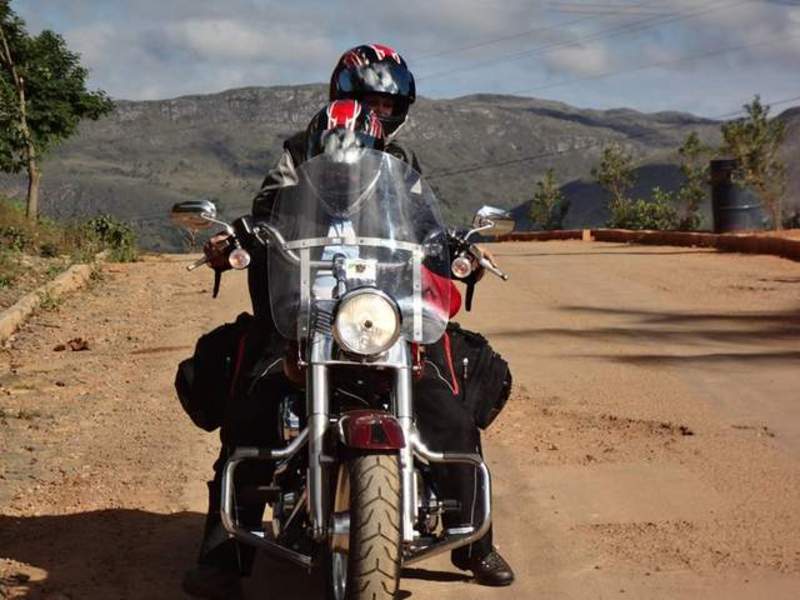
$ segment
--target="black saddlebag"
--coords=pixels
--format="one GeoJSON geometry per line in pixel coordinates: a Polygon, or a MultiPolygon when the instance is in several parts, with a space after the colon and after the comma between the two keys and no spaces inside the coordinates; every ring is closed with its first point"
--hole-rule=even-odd
{"type": "Polygon", "coordinates": [[[435,369],[426,369],[424,377],[434,377],[443,378],[449,381],[448,386],[453,394],[460,396],[466,407],[474,416],[476,425],[482,429],[488,428],[506,404],[511,391],[512,377],[507,363],[502,356],[493,350],[486,338],[479,334],[462,328],[458,323],[449,323],[445,336],[434,345],[426,347],[426,358],[436,365],[435,369]]]}
{"type": "Polygon", "coordinates": [[[176,391],[182,406],[195,425],[207,431],[213,431],[221,425],[225,416],[226,406],[235,393],[238,380],[248,348],[248,337],[252,331],[253,317],[246,313],[241,313],[234,322],[222,325],[199,338],[193,356],[181,362],[178,367],[175,382],[176,391]]]}

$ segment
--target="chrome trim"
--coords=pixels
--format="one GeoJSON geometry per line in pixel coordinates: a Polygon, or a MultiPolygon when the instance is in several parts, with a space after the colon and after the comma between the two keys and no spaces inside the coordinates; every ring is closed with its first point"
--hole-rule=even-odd
{"type": "Polygon", "coordinates": [[[294,264],[300,264],[300,258],[293,252],[289,249],[287,244],[281,233],[272,225],[268,223],[260,223],[255,229],[257,234],[264,232],[271,238],[275,246],[281,255],[294,264]]]}
{"type": "Polygon", "coordinates": [[[297,339],[302,340],[307,336],[309,328],[311,313],[311,274],[310,253],[310,249],[303,249],[300,253],[300,304],[298,313],[297,334],[297,339]]]}
{"type": "Polygon", "coordinates": [[[351,354],[367,357],[377,357],[383,354],[396,343],[401,333],[401,313],[396,301],[390,295],[375,287],[365,287],[356,289],[346,293],[338,302],[335,309],[336,315],[333,321],[332,328],[333,336],[339,346],[351,354]],[[393,310],[395,317],[395,329],[391,340],[378,352],[370,354],[362,354],[348,348],[340,337],[338,325],[338,317],[339,313],[351,298],[367,294],[377,296],[381,298],[387,302],[393,310]]]}
{"type": "Polygon", "coordinates": [[[404,543],[411,543],[418,534],[414,527],[417,521],[417,499],[414,493],[415,472],[412,446],[410,442],[413,426],[413,412],[412,375],[408,356],[406,366],[397,370],[395,388],[396,414],[402,428],[406,443],[399,451],[401,475],[402,505],[402,537],[404,543]]]}
{"type": "Polygon", "coordinates": [[[284,248],[288,250],[301,249],[305,249],[313,247],[338,246],[344,245],[349,246],[362,246],[383,247],[391,249],[398,249],[420,254],[424,255],[424,246],[416,243],[381,238],[365,237],[327,237],[323,238],[312,238],[295,240],[285,243],[284,248]]]}
{"type": "Polygon", "coordinates": [[[308,429],[304,429],[294,441],[284,448],[276,449],[268,449],[253,447],[244,447],[236,448],[226,462],[223,470],[221,486],[222,492],[220,511],[221,520],[224,528],[231,536],[238,540],[261,548],[277,558],[281,558],[308,568],[314,563],[311,557],[294,551],[271,540],[267,539],[264,532],[253,532],[239,526],[234,517],[234,473],[237,466],[244,460],[268,460],[273,461],[289,459],[299,451],[307,441],[309,433],[308,429]]]}
{"type": "Polygon", "coordinates": [[[311,364],[308,369],[307,382],[307,405],[309,436],[308,450],[309,454],[307,483],[309,495],[309,512],[312,528],[312,535],[316,542],[322,542],[326,536],[327,530],[325,496],[327,488],[325,484],[325,468],[322,463],[325,452],[325,434],[329,425],[329,386],[327,365],[311,364]]]}
{"type": "Polygon", "coordinates": [[[431,557],[472,543],[480,539],[487,533],[490,526],[492,517],[491,502],[491,478],[488,468],[479,454],[433,452],[422,442],[417,433],[413,432],[410,437],[408,447],[412,447],[415,454],[429,462],[440,463],[463,463],[470,464],[476,467],[482,480],[483,501],[484,513],[480,527],[464,529],[464,533],[459,533],[460,528],[447,530],[444,539],[427,546],[416,548],[412,546],[408,547],[405,554],[404,565],[412,564],[431,557]]]}
{"type": "Polygon", "coordinates": [[[421,257],[418,253],[413,256],[413,264],[412,268],[413,278],[413,339],[417,342],[422,342],[423,338],[423,321],[422,317],[423,307],[422,297],[421,266],[421,257]]]}
{"type": "Polygon", "coordinates": [[[345,512],[336,512],[331,515],[330,536],[331,539],[330,544],[331,551],[336,552],[349,553],[350,515],[350,511],[345,512]]]}
{"type": "Polygon", "coordinates": [[[383,354],[376,357],[364,357],[362,361],[355,358],[351,360],[346,357],[333,359],[334,342],[333,335],[315,332],[310,348],[310,357],[309,362],[313,364],[323,364],[329,366],[361,366],[369,368],[376,367],[404,368],[410,365],[407,348],[408,344],[407,340],[401,337],[397,342],[383,354]]]}
{"type": "MultiPolygon", "coordinates": [[[[212,202],[208,200],[190,200],[174,204],[170,212],[170,217],[173,223],[183,228],[195,231],[206,229],[211,225],[211,219],[217,218],[217,212],[216,205],[212,202]]],[[[226,232],[229,225],[225,224],[226,232]]]]}

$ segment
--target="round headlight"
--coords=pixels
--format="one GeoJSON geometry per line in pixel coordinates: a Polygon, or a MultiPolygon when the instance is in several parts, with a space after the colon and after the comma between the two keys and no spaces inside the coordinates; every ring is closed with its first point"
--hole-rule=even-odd
{"type": "Polygon", "coordinates": [[[400,334],[400,321],[399,312],[394,302],[389,298],[376,290],[359,290],[345,296],[339,304],[334,325],[334,336],[341,347],[346,351],[366,356],[373,356],[384,352],[394,344],[400,334]]]}

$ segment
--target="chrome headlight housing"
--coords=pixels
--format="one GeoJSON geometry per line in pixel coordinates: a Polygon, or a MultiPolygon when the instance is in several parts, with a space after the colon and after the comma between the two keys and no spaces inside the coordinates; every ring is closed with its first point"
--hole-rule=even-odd
{"type": "Polygon", "coordinates": [[[346,294],[338,304],[333,330],[334,337],[341,348],[348,352],[364,356],[373,356],[383,353],[393,345],[400,335],[400,314],[397,305],[388,295],[374,288],[362,288],[346,294]]]}

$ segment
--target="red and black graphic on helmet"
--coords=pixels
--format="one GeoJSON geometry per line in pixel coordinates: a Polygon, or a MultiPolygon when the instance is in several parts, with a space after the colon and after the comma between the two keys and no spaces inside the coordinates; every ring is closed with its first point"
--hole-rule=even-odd
{"type": "Polygon", "coordinates": [[[361,104],[353,100],[338,100],[333,102],[329,105],[327,110],[328,122],[327,129],[331,129],[341,127],[352,130],[358,117],[362,112],[361,104]]]}
{"type": "Polygon", "coordinates": [[[369,46],[375,53],[378,61],[382,61],[387,57],[389,57],[399,64],[401,64],[401,58],[399,54],[396,50],[388,46],[380,44],[370,44],[369,46]]]}
{"type": "Polygon", "coordinates": [[[349,68],[355,68],[364,65],[366,62],[362,56],[359,52],[359,47],[350,50],[344,54],[340,60],[340,64],[342,64],[349,68]]]}

